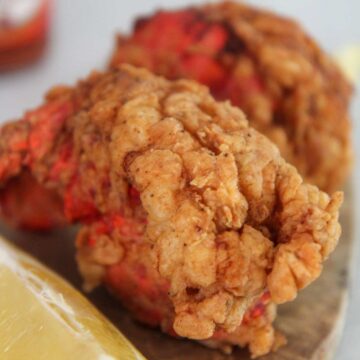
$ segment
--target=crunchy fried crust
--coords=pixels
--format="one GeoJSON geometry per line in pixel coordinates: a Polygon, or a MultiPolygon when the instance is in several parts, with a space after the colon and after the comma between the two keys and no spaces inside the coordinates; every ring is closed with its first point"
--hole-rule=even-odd
{"type": "MultiPolygon", "coordinates": [[[[123,305],[128,308],[136,319],[151,326],[159,326],[165,332],[172,335],[177,335],[173,328],[174,316],[174,307],[168,295],[169,284],[154,268],[151,259],[151,246],[143,235],[144,225],[142,221],[137,223],[132,220],[122,219],[122,226],[115,231],[121,231],[121,242],[116,241],[117,236],[112,232],[107,219],[96,223],[83,229],[78,237],[77,244],[78,253],[77,258],[80,269],[87,280],[86,286],[91,286],[101,277],[111,293],[122,301],[123,305]]],[[[265,292],[260,298],[255,300],[247,310],[241,323],[231,334],[220,330],[216,331],[210,339],[202,341],[204,345],[220,349],[229,354],[234,346],[249,347],[253,357],[263,355],[285,343],[284,337],[275,330],[272,325],[276,315],[276,305],[271,301],[269,293],[265,292]]]]}
{"type": "MultiPolygon", "coordinates": [[[[335,247],[339,237],[338,209],[343,195],[337,192],[330,197],[313,186],[305,184],[294,168],[282,159],[277,148],[265,137],[249,126],[242,112],[228,103],[215,102],[205,87],[186,80],[171,82],[130,66],[123,66],[118,70],[94,74],[74,88],[53,90],[47,97],[47,103],[39,110],[28,113],[22,120],[2,127],[0,139],[0,178],[3,184],[26,168],[45,186],[57,190],[64,200],[65,213],[69,221],[79,221],[96,226],[99,219],[104,223],[96,231],[101,235],[105,225],[108,230],[101,236],[100,251],[96,252],[98,261],[93,268],[81,267],[92,284],[103,280],[106,267],[120,262],[126,251],[127,229],[135,226],[139,234],[145,234],[150,256],[160,277],[169,284],[169,296],[175,311],[173,327],[178,335],[195,339],[208,339],[219,331],[232,332],[238,328],[247,309],[268,289],[273,302],[280,303],[294,299],[298,291],[319,276],[323,261],[335,247]],[[137,204],[131,195],[135,188],[142,201],[137,204]]],[[[85,238],[89,228],[84,227],[79,237],[85,238]]],[[[132,242],[138,242],[137,236],[132,237],[132,242]]],[[[94,240],[89,239],[89,248],[94,240]]]]}
{"type": "Polygon", "coordinates": [[[229,99],[246,113],[251,125],[274,141],[280,149],[282,156],[296,167],[306,180],[327,191],[332,191],[340,187],[348,176],[352,161],[352,150],[350,140],[350,122],[348,118],[348,108],[352,89],[336,65],[303,30],[296,22],[247,5],[229,2],[224,2],[177,11],[160,11],[151,17],[139,19],[135,24],[134,31],[129,37],[119,36],[110,66],[126,63],[148,68],[156,73],[172,79],[191,78],[206,84],[217,99],[229,99]]]}

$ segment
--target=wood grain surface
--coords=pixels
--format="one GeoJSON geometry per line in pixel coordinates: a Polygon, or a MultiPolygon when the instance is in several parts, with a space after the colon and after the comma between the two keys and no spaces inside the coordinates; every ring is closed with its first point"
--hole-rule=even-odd
{"type": "MultiPolygon", "coordinates": [[[[277,352],[261,358],[263,360],[327,360],[332,359],[342,331],[348,297],[348,284],[351,254],[352,250],[352,208],[350,191],[346,191],[346,200],[341,213],[341,220],[343,231],[340,242],[335,252],[326,263],[321,277],[313,284],[302,292],[294,302],[280,306],[276,326],[280,330],[287,336],[288,344],[277,352]]],[[[208,349],[194,342],[174,339],[153,329],[147,328],[133,321],[119,303],[110,297],[105,290],[100,288],[88,296],[93,302],[112,322],[116,324],[143,353],[150,360],[246,360],[250,358],[247,351],[238,349],[230,355],[225,355],[217,351],[208,349]]],[[[12,230],[2,224],[0,231],[9,239],[61,274],[77,287],[81,288],[81,279],[77,272],[74,257],[74,246],[73,241],[76,233],[76,229],[58,231],[48,234],[31,234],[12,230]]]]}

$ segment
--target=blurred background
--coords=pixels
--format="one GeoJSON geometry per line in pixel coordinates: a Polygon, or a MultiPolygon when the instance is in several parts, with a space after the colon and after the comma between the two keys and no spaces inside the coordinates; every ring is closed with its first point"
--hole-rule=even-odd
{"type": "MultiPolygon", "coordinates": [[[[107,0],[53,0],[51,4],[49,38],[44,52],[41,56],[45,42],[43,36],[46,31],[46,19],[40,20],[35,27],[40,35],[32,53],[25,56],[39,56],[39,61],[15,71],[0,71],[0,122],[20,116],[24,110],[40,103],[42,95],[50,86],[59,83],[74,83],[75,80],[88,74],[91,69],[104,67],[114,44],[115,32],[128,32],[134,17],[151,12],[160,7],[170,8],[205,2],[197,0],[188,1],[180,0],[137,0],[133,1],[107,0]]],[[[360,0],[309,0],[295,1],[273,0],[248,0],[249,3],[263,6],[298,19],[326,50],[334,54],[342,53],[348,46],[360,46],[360,0]]],[[[351,293],[344,334],[338,350],[336,359],[347,360],[359,360],[360,353],[360,267],[357,263],[358,245],[354,254],[354,269],[351,281],[351,293]]],[[[354,133],[353,137],[356,153],[360,155],[360,97],[357,92],[353,106],[354,133]]],[[[354,204],[356,204],[355,215],[355,239],[359,239],[360,229],[360,220],[359,213],[360,197],[356,187],[360,182],[360,170],[356,160],[352,182],[356,192],[354,204]]],[[[0,0],[0,24],[5,21],[1,12],[6,1],[10,2],[15,0],[0,0]]],[[[358,75],[356,82],[357,88],[360,84],[360,79],[358,75]]],[[[21,11],[17,16],[21,19],[21,11]]]]}

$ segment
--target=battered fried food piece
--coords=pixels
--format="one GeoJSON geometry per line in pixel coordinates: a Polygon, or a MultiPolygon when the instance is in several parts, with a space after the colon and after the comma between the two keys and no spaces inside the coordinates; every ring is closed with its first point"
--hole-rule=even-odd
{"type": "MultiPolygon", "coordinates": [[[[129,309],[136,319],[151,326],[159,327],[165,332],[173,336],[178,336],[173,328],[174,316],[174,308],[168,294],[169,290],[169,283],[161,277],[153,266],[150,255],[151,251],[151,244],[147,243],[138,226],[134,225],[134,221],[118,217],[101,221],[88,228],[83,230],[77,241],[79,266],[88,281],[87,285],[91,287],[93,281],[98,279],[99,275],[104,277],[104,283],[113,295],[120,299],[124,306],[129,309]],[[122,223],[121,227],[117,226],[121,233],[121,247],[111,240],[111,230],[118,221],[122,223]],[[122,260],[118,260],[118,252],[121,252],[122,260]]],[[[218,329],[211,338],[201,341],[204,345],[230,353],[234,345],[244,347],[248,345],[253,358],[267,353],[271,350],[275,350],[285,343],[285,338],[273,328],[272,324],[276,315],[276,305],[271,301],[269,292],[265,292],[262,296],[255,300],[246,312],[240,325],[231,334],[218,329]]]]}
{"type": "MultiPolygon", "coordinates": [[[[0,182],[6,188],[7,181],[28,171],[44,186],[57,192],[64,201],[64,212],[68,222],[80,222],[84,225],[77,240],[79,267],[89,289],[104,281],[121,297],[127,298],[116,285],[117,268],[128,261],[127,269],[135,269],[136,261],[152,264],[155,283],[165,284],[172,316],[164,316],[177,335],[199,340],[211,340],[211,344],[223,343],[248,344],[254,356],[264,354],[276,346],[278,339],[271,326],[272,316],[267,314],[259,324],[252,317],[246,322],[247,317],[268,292],[272,302],[281,303],[295,299],[298,291],[319,276],[323,262],[334,249],[339,237],[338,209],[342,201],[342,194],[338,192],[330,196],[311,185],[303,183],[295,168],[285,162],[274,144],[249,126],[242,112],[228,103],[216,102],[205,87],[188,80],[171,82],[130,66],[122,66],[117,70],[93,74],[73,88],[56,88],[49,93],[43,106],[26,114],[22,120],[5,125],[0,131],[0,182]]],[[[164,300],[164,289],[157,298],[164,300]]]]}
{"type": "Polygon", "coordinates": [[[148,68],[153,72],[171,79],[186,78],[194,79],[210,87],[213,96],[219,100],[228,99],[244,111],[251,125],[275,142],[286,160],[294,165],[306,180],[326,191],[333,191],[340,188],[349,173],[352,161],[352,150],[350,140],[350,125],[348,110],[352,89],[332,59],[320,49],[296,22],[263,10],[242,4],[229,2],[224,2],[176,11],[160,11],[150,17],[139,19],[135,24],[133,33],[129,36],[119,36],[110,66],[126,63],[148,68]]]}

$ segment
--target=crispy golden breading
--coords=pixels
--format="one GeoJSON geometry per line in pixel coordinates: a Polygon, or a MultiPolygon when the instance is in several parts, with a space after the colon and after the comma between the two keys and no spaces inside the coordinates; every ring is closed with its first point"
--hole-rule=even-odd
{"type": "Polygon", "coordinates": [[[171,79],[187,78],[194,79],[208,86],[217,100],[228,99],[244,111],[251,125],[275,142],[286,160],[295,166],[306,180],[326,191],[333,191],[340,187],[349,174],[352,162],[351,129],[348,112],[352,88],[334,62],[296,22],[269,12],[246,5],[232,2],[222,2],[174,11],[160,11],[149,17],[139,19],[135,24],[133,33],[128,36],[119,36],[116,48],[111,60],[111,66],[128,63],[147,68],[153,72],[171,79]]]}
{"type": "MultiPolygon", "coordinates": [[[[79,236],[79,255],[81,270],[88,278],[88,287],[105,280],[106,269],[124,260],[128,242],[135,244],[145,237],[156,273],[169,285],[169,298],[174,309],[173,329],[180,336],[201,340],[210,338],[219,331],[230,333],[238,328],[246,312],[267,289],[275,304],[293,300],[300,289],[306,286],[319,276],[323,262],[335,247],[339,237],[338,209],[342,201],[342,194],[338,192],[329,196],[311,185],[304,184],[296,169],[283,160],[274,144],[249,126],[243,113],[226,102],[216,102],[206,88],[192,81],[182,80],[171,82],[130,66],[122,66],[117,70],[94,74],[74,88],[53,90],[47,97],[47,103],[38,111],[30,112],[19,122],[6,125],[1,131],[0,150],[0,178],[3,184],[27,168],[44,186],[57,190],[64,200],[65,213],[69,221],[79,221],[86,224],[79,236]],[[94,227],[95,239],[89,235],[89,226],[94,227]],[[90,256],[93,262],[91,268],[85,259],[90,256]],[[135,190],[140,195],[139,203],[135,199],[135,190]]],[[[276,342],[274,335],[266,343],[267,329],[257,340],[259,349],[271,349],[276,342]]]]}
{"type": "MultiPolygon", "coordinates": [[[[169,289],[169,284],[153,266],[151,259],[151,246],[143,235],[134,234],[134,221],[130,228],[130,234],[122,234],[121,245],[116,239],[116,235],[99,234],[99,224],[84,228],[78,236],[77,245],[77,259],[81,271],[87,281],[86,285],[92,286],[100,277],[112,294],[117,297],[136,319],[151,326],[159,326],[165,332],[172,335],[176,335],[173,326],[175,313],[173,305],[168,295],[169,289]],[[96,239],[93,245],[89,245],[91,239],[96,239]]],[[[276,305],[271,301],[269,293],[265,292],[260,298],[255,300],[247,310],[241,323],[237,325],[235,330],[231,333],[218,329],[210,339],[202,340],[201,343],[207,346],[219,349],[226,353],[231,353],[233,345],[243,347],[248,346],[253,357],[261,356],[277,348],[285,343],[284,337],[275,330],[272,325],[276,315],[276,305]]],[[[128,226],[123,222],[123,229],[128,226]]]]}
{"type": "MultiPolygon", "coordinates": [[[[147,236],[154,246],[159,273],[171,283],[170,294],[174,303],[176,315],[174,326],[176,332],[183,336],[200,339],[211,337],[217,325],[231,332],[240,321],[245,310],[253,298],[268,286],[272,297],[278,303],[293,300],[299,288],[303,288],[320,274],[322,261],[335,246],[340,234],[337,209],[341,201],[341,194],[337,193],[331,197],[312,186],[304,184],[294,168],[284,162],[275,146],[263,136],[249,127],[242,113],[226,103],[216,103],[202,86],[186,81],[177,81],[164,95],[162,85],[160,95],[155,88],[149,93],[138,95],[123,106],[118,115],[124,120],[112,130],[113,142],[110,146],[116,163],[125,163],[125,167],[120,170],[140,193],[142,204],[147,213],[147,236]],[[187,288],[197,288],[196,296],[188,293],[187,288]]],[[[151,76],[143,71],[145,77],[151,76]]]]}

